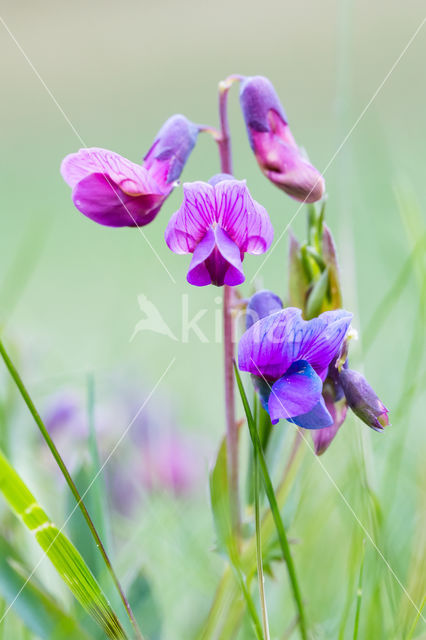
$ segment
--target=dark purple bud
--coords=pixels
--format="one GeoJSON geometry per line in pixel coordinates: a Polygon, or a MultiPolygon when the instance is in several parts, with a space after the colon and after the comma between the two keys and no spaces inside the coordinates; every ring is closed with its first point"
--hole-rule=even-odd
{"type": "Polygon", "coordinates": [[[283,304],[280,298],[270,290],[263,290],[256,293],[251,297],[247,306],[246,315],[246,329],[248,329],[256,322],[262,318],[267,316],[274,312],[279,311],[283,308],[283,304]]]}
{"type": "Polygon", "coordinates": [[[199,131],[199,127],[190,121],[183,115],[178,114],[169,118],[163,125],[157,135],[151,148],[144,158],[144,166],[159,183],[165,182],[167,184],[174,182],[179,178],[186,162],[195,145],[199,131]]]}
{"type": "Polygon", "coordinates": [[[348,369],[342,369],[339,375],[339,380],[342,386],[349,406],[358,417],[369,426],[377,431],[382,431],[385,427],[389,425],[388,410],[380,400],[365,378],[358,372],[348,369]]]}
{"type": "Polygon", "coordinates": [[[260,76],[246,77],[241,84],[240,97],[240,102],[246,125],[250,143],[259,165],[265,176],[289,195],[299,201],[311,203],[321,199],[324,193],[325,185],[322,175],[305,158],[296,143],[288,125],[286,115],[272,84],[267,78],[260,76]]]}

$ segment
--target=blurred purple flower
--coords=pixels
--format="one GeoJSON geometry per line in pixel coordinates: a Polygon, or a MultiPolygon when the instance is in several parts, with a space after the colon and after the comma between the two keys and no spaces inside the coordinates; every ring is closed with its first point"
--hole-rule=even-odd
{"type": "Polygon", "coordinates": [[[272,84],[267,78],[260,76],[246,77],[241,84],[240,101],[247,129],[249,140],[259,165],[265,176],[289,195],[298,201],[311,203],[321,199],[324,193],[325,185],[323,177],[318,170],[306,160],[296,143],[288,125],[287,118],[283,108],[272,84]]]}
{"type": "Polygon", "coordinates": [[[217,286],[227,285],[234,286],[241,284],[245,279],[242,267],[244,253],[259,254],[264,253],[270,247],[273,237],[273,229],[266,210],[259,204],[253,200],[244,181],[235,180],[232,176],[222,174],[212,178],[209,183],[197,182],[184,184],[184,200],[179,210],[175,212],[170,220],[165,233],[166,244],[174,252],[180,254],[192,253],[193,256],[187,276],[188,283],[198,286],[213,284],[217,286]]]}
{"type": "Polygon", "coordinates": [[[165,200],[175,186],[186,161],[196,142],[199,128],[181,115],[175,115],[165,122],[158,134],[142,165],[136,164],[114,152],[99,148],[87,148],[66,156],[61,164],[61,172],[64,179],[73,190],[72,197],[76,208],[89,218],[102,225],[117,227],[126,226],[130,227],[146,225],[154,219],[165,200]]]}
{"type": "MultiPolygon", "coordinates": [[[[252,374],[263,405],[268,412],[273,424],[284,418],[304,428],[311,429],[319,429],[332,426],[333,420],[322,397],[323,383],[327,375],[330,363],[339,353],[353,315],[344,310],[328,311],[309,321],[304,321],[301,316],[301,310],[289,307],[266,315],[252,325],[241,338],[238,352],[239,368],[252,374]]],[[[261,308],[260,301],[257,307],[261,308]]]]}

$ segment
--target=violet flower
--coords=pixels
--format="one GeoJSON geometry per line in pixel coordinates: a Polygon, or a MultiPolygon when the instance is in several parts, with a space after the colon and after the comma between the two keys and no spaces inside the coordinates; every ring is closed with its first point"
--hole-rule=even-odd
{"type": "Polygon", "coordinates": [[[61,173],[64,179],[72,189],[72,198],[76,208],[86,216],[100,224],[115,227],[127,226],[132,227],[146,225],[154,219],[166,199],[175,186],[187,159],[195,144],[199,128],[181,115],[175,115],[168,119],[160,130],[142,165],[136,164],[114,152],[99,148],[87,148],[66,156],[61,164],[61,173]]]}
{"type": "Polygon", "coordinates": [[[236,180],[231,175],[221,174],[214,177],[207,183],[201,181],[183,184],[184,200],[179,210],[175,212],[170,220],[165,233],[166,244],[174,252],[180,254],[193,254],[187,277],[188,283],[198,286],[213,284],[217,286],[227,285],[234,286],[241,284],[245,279],[241,264],[245,253],[258,254],[264,253],[270,246],[273,238],[273,229],[266,210],[252,199],[245,182],[236,180]]]}
{"type": "MultiPolygon", "coordinates": [[[[320,429],[333,425],[333,419],[326,407],[322,394],[324,381],[327,376],[329,365],[339,353],[353,315],[344,310],[328,311],[309,321],[302,320],[300,309],[289,307],[274,312],[261,318],[246,331],[240,340],[238,352],[239,368],[252,374],[263,405],[268,412],[273,425],[283,418],[304,428],[311,429],[320,429]]],[[[262,315],[261,304],[256,304],[258,309],[262,315]]]]}
{"type": "Polygon", "coordinates": [[[259,76],[245,78],[241,84],[240,97],[240,102],[246,124],[249,140],[259,165],[265,176],[281,189],[298,201],[311,203],[319,200],[323,196],[325,188],[325,182],[320,172],[308,162],[297,145],[288,125],[287,118],[283,108],[272,84],[267,78],[259,76]]]}

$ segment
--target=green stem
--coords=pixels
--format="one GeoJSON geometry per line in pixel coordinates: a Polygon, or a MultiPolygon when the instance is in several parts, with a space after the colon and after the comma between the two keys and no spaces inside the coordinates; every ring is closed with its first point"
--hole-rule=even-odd
{"type": "Polygon", "coordinates": [[[364,546],[362,558],[360,568],[359,578],[357,592],[357,597],[355,617],[353,637],[353,640],[357,640],[358,636],[359,624],[361,607],[362,599],[363,570],[364,566],[365,550],[365,540],[364,542],[364,546]]]}
{"type": "Polygon", "coordinates": [[[279,542],[287,568],[295,602],[299,616],[299,628],[303,640],[308,640],[307,632],[305,612],[295,569],[287,537],[275,495],[274,490],[265,459],[253,417],[242,382],[239,372],[234,361],[234,369],[238,387],[246,415],[253,446],[257,449],[262,476],[265,488],[278,536],[279,542]]]}
{"type": "MultiPolygon", "coordinates": [[[[261,529],[260,514],[259,468],[258,459],[258,452],[256,447],[254,447],[253,456],[254,491],[255,521],[256,543],[257,571],[258,577],[259,591],[262,615],[262,619],[264,635],[265,640],[270,640],[269,627],[267,609],[264,585],[264,578],[262,556],[261,529]]],[[[257,396],[256,397],[256,405],[258,405],[257,396]]],[[[256,411],[257,415],[258,417],[258,411],[256,411]]]]}
{"type": "Polygon", "coordinates": [[[10,358],[0,338],[0,353],[10,374],[21,394],[31,414],[50,450],[64,477],[84,517],[116,587],[134,629],[136,637],[140,640],[144,640],[142,634],[138,626],[132,610],[119,581],[97,531],[75,484],[68,470],[38,412],[18,372],[10,358]]]}
{"type": "Polygon", "coordinates": [[[258,640],[265,640],[262,631],[262,627],[252,598],[250,594],[241,571],[237,565],[233,564],[234,571],[244,597],[251,620],[258,640]]]}

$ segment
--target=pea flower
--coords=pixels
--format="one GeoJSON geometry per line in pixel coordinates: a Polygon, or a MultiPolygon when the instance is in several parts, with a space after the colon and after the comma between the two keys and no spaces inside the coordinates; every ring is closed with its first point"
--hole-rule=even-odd
{"type": "Polygon", "coordinates": [[[187,159],[195,145],[199,128],[182,115],[175,115],[168,119],[160,130],[146,156],[142,165],[136,164],[114,152],[99,148],[87,148],[66,156],[61,164],[61,173],[64,179],[72,189],[72,199],[77,209],[89,218],[100,224],[115,227],[127,226],[132,227],[146,225],[154,219],[166,199],[175,186],[187,159]]]}
{"type": "MultiPolygon", "coordinates": [[[[300,309],[290,307],[274,311],[253,323],[240,340],[238,352],[239,368],[252,374],[263,405],[268,412],[273,424],[284,418],[304,428],[311,429],[320,429],[333,425],[333,419],[326,407],[322,394],[324,381],[327,376],[329,365],[339,353],[353,315],[344,310],[328,311],[309,321],[302,320],[300,309]]],[[[262,307],[258,302],[257,307],[262,315],[262,307]]]]}
{"type": "Polygon", "coordinates": [[[247,129],[250,144],[260,167],[265,176],[281,189],[298,201],[311,203],[320,200],[325,190],[325,182],[319,171],[308,162],[297,145],[288,124],[286,115],[274,88],[272,84],[267,78],[260,76],[246,77],[241,83],[240,96],[240,102],[247,129]]]}
{"type": "Polygon", "coordinates": [[[256,254],[264,253],[270,246],[273,238],[273,229],[266,210],[252,199],[245,182],[236,180],[228,174],[219,174],[206,183],[201,181],[183,184],[184,200],[179,210],[175,212],[170,220],[165,233],[165,239],[168,246],[173,252],[180,254],[193,253],[187,276],[188,283],[197,286],[213,285],[220,286],[226,285],[235,286],[246,280],[241,266],[245,253],[256,254]]]}

